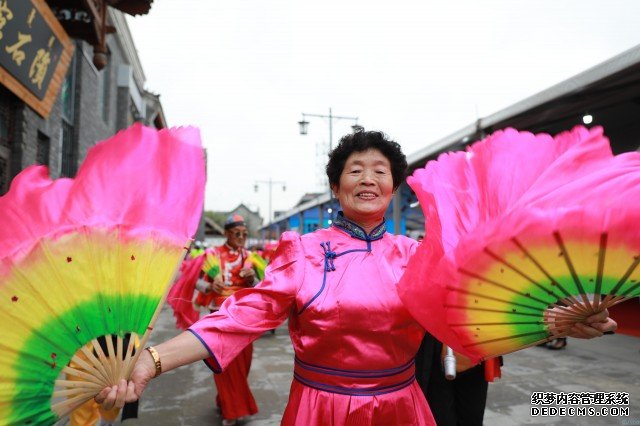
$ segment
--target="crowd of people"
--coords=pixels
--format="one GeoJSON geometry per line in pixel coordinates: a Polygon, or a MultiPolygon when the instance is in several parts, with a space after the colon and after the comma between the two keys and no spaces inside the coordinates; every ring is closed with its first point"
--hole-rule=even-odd
{"type": "MultiPolygon", "coordinates": [[[[231,216],[225,225],[226,244],[211,251],[220,261],[218,273],[208,274],[200,269],[193,285],[196,302],[210,312],[176,337],[144,351],[134,369],[129,381],[102,390],[95,399],[103,409],[112,409],[137,400],[153,377],[201,359],[216,373],[217,402],[225,425],[234,424],[240,418],[258,411],[246,380],[251,361],[252,342],[265,332],[274,329],[288,319],[289,332],[295,352],[294,378],[282,420],[283,425],[368,424],[482,424],[487,386],[487,370],[498,376],[496,364],[463,367],[454,383],[444,381],[441,366],[442,345],[429,336],[404,307],[397,294],[395,287],[418,243],[412,239],[387,232],[384,216],[393,196],[405,177],[408,163],[399,145],[380,132],[359,131],[344,137],[330,155],[326,169],[331,189],[341,208],[331,226],[305,235],[289,231],[283,234],[262,280],[256,286],[256,269],[246,261],[250,254],[244,249],[248,230],[241,217],[231,216]]],[[[567,334],[581,338],[597,337],[617,326],[604,310],[573,327],[567,334]]]]}

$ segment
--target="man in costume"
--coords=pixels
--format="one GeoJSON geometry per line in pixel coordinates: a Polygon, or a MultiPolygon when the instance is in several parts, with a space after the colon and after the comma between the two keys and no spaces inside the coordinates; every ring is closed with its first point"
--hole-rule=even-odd
{"type": "MultiPolygon", "coordinates": [[[[212,312],[218,310],[225,300],[239,290],[250,287],[257,283],[256,273],[250,258],[250,253],[245,247],[248,235],[248,231],[243,217],[239,215],[230,215],[224,225],[226,242],[222,245],[207,251],[216,256],[219,261],[219,273],[212,278],[209,274],[200,279],[196,285],[198,292],[196,299],[198,305],[206,307],[212,312]]],[[[216,400],[217,405],[220,409],[223,419],[222,425],[235,425],[237,419],[246,416],[256,414],[258,409],[248,383],[248,376],[252,359],[253,347],[251,343],[239,354],[224,372],[213,375],[218,393],[216,400]]]]}

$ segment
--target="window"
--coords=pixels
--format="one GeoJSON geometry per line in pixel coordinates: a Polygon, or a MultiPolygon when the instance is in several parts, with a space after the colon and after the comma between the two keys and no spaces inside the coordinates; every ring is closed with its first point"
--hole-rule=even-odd
{"type": "Polygon", "coordinates": [[[4,194],[8,190],[9,180],[9,165],[7,160],[0,155],[0,194],[4,194]]]}
{"type": "Polygon", "coordinates": [[[62,110],[62,124],[60,134],[60,153],[61,157],[60,162],[60,176],[73,177],[76,171],[76,158],[77,144],[74,133],[75,92],[76,70],[76,55],[78,50],[77,48],[73,58],[61,90],[62,110]]]}
{"type": "Polygon", "coordinates": [[[14,130],[15,108],[16,107],[15,96],[11,93],[7,89],[0,85],[0,194],[4,194],[8,189],[10,181],[10,166],[11,148],[14,130]]]}
{"type": "Polygon", "coordinates": [[[75,54],[74,54],[66,76],[61,88],[62,114],[63,118],[70,123],[74,123],[74,112],[75,90],[75,73],[76,63],[75,54]]]}
{"type": "Polygon", "coordinates": [[[39,131],[38,132],[37,148],[36,157],[36,162],[39,164],[49,166],[50,142],[50,138],[46,135],[39,131]]]}
{"type": "Polygon", "coordinates": [[[304,225],[304,233],[308,233],[313,232],[318,229],[319,225],[317,222],[305,221],[306,222],[304,225]]]}
{"type": "Polygon", "coordinates": [[[8,90],[1,86],[0,87],[0,146],[10,147],[13,132],[14,118],[14,111],[15,105],[13,101],[14,97],[8,90]]]}
{"type": "Polygon", "coordinates": [[[74,130],[72,125],[68,123],[63,119],[62,123],[61,138],[61,146],[62,148],[61,153],[62,157],[61,166],[61,175],[67,177],[73,177],[76,172],[76,163],[75,156],[76,147],[74,135],[73,136],[74,130]]]}

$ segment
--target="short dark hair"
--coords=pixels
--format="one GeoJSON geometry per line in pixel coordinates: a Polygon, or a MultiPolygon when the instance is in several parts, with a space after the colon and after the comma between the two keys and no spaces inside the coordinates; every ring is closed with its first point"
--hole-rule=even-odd
{"type": "Polygon", "coordinates": [[[388,138],[383,132],[377,131],[367,131],[361,130],[346,135],[341,138],[338,145],[329,154],[329,161],[326,167],[326,173],[328,177],[330,186],[339,186],[340,177],[349,156],[355,152],[363,152],[371,149],[375,149],[381,152],[390,162],[394,189],[397,189],[406,177],[408,165],[406,160],[406,156],[402,152],[400,144],[388,138]]]}

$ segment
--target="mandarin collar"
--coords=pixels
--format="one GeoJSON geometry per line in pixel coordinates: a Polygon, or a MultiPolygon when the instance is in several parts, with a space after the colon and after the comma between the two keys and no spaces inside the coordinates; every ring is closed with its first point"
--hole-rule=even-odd
{"type": "Polygon", "coordinates": [[[337,216],[333,222],[332,225],[346,232],[353,237],[365,241],[373,241],[382,238],[386,230],[386,223],[383,217],[382,222],[378,225],[368,234],[366,232],[362,227],[344,217],[343,211],[339,211],[337,216]]]}

